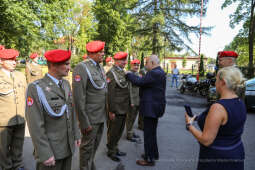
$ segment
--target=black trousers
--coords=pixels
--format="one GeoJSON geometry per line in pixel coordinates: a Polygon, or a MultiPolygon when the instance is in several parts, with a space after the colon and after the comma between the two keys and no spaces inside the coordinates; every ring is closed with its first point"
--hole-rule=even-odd
{"type": "Polygon", "coordinates": [[[156,118],[144,117],[144,145],[145,155],[145,159],[150,162],[155,160],[155,158],[159,158],[158,146],[157,143],[157,132],[158,118],[156,118]]]}

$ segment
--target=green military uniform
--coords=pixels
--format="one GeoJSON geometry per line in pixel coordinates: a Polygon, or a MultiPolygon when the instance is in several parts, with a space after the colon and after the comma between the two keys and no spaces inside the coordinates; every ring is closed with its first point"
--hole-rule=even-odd
{"type": "Polygon", "coordinates": [[[69,82],[63,79],[61,88],[47,73],[44,78],[38,80],[28,86],[27,92],[26,117],[29,130],[31,136],[35,151],[35,158],[37,162],[37,170],[46,170],[50,169],[59,170],[70,170],[72,157],[75,149],[75,140],[80,139],[80,135],[74,109],[72,106],[72,95],[70,86],[69,82]],[[42,163],[52,157],[53,155],[56,161],[56,165],[52,167],[46,166],[42,163]]]}
{"type": "Polygon", "coordinates": [[[107,141],[108,155],[112,155],[117,153],[119,151],[118,148],[118,143],[122,135],[125,125],[126,115],[128,111],[130,105],[128,83],[125,77],[125,73],[123,69],[114,65],[107,74],[108,90],[108,102],[109,112],[111,112],[115,114],[115,119],[113,120],[109,120],[108,125],[107,137],[107,141]]]}
{"type": "Polygon", "coordinates": [[[0,129],[0,169],[7,170],[11,169],[15,170],[19,168],[23,167],[22,156],[24,139],[25,129],[25,117],[24,119],[25,111],[25,101],[26,81],[25,77],[21,72],[14,71],[8,76],[1,68],[0,71],[0,129]]]}
{"type": "Polygon", "coordinates": [[[75,108],[77,115],[78,113],[79,123],[82,132],[84,132],[88,127],[92,127],[92,131],[87,134],[83,133],[81,146],[80,147],[80,170],[95,170],[94,158],[97,149],[100,143],[103,132],[104,126],[104,122],[106,118],[106,106],[107,84],[105,74],[102,65],[98,64],[91,59],[79,63],[74,69],[73,74],[73,92],[75,108]]]}
{"type": "MultiPolygon", "coordinates": [[[[137,115],[139,111],[139,87],[134,85],[130,82],[129,83],[130,101],[130,106],[129,111],[127,115],[126,123],[127,139],[132,139],[134,135],[133,130],[133,126],[136,119],[137,115]]],[[[132,71],[135,75],[139,76],[139,74],[138,72],[134,72],[132,71]]]]}
{"type": "MultiPolygon", "coordinates": [[[[140,114],[139,113],[138,120],[138,128],[141,130],[143,130],[144,126],[143,120],[143,116],[140,114]]],[[[145,67],[141,69],[140,69],[139,73],[141,76],[145,76],[147,71],[146,71],[145,67]]]]}
{"type": "Polygon", "coordinates": [[[43,77],[42,69],[40,65],[33,62],[32,63],[28,62],[26,64],[26,76],[27,82],[28,84],[43,77]]]}

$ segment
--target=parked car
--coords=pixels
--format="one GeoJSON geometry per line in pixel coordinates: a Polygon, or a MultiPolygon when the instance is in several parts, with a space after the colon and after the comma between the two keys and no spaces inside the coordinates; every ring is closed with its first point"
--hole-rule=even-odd
{"type": "Polygon", "coordinates": [[[254,109],[255,107],[255,78],[248,80],[245,82],[246,89],[245,92],[245,102],[247,109],[254,109]]]}

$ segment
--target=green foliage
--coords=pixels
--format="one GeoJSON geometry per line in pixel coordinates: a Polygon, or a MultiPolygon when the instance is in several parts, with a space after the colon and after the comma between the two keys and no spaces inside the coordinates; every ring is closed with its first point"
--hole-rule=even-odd
{"type": "Polygon", "coordinates": [[[141,60],[140,69],[144,68],[144,53],[142,51],[141,60]]]}
{"type": "Polygon", "coordinates": [[[204,70],[204,56],[202,53],[200,57],[199,71],[199,76],[204,76],[205,71],[204,70]]]}
{"type": "MultiPolygon", "coordinates": [[[[190,26],[185,23],[185,17],[198,16],[200,13],[200,1],[196,0],[186,1],[154,0],[138,0],[136,7],[133,11],[133,15],[136,17],[137,21],[139,27],[136,27],[135,33],[139,36],[143,37],[145,43],[146,41],[146,45],[150,50],[150,52],[162,56],[163,48],[167,48],[167,50],[171,51],[176,50],[180,51],[184,48],[194,52],[185,42],[191,42],[189,35],[193,33],[197,35],[199,34],[199,25],[195,26],[190,26]],[[166,38],[167,44],[164,43],[166,38]]],[[[207,33],[210,28],[203,28],[203,33],[207,33]]],[[[204,1],[205,5],[208,1],[204,1]]],[[[206,7],[203,12],[205,13],[206,7]]]]}
{"type": "Polygon", "coordinates": [[[69,9],[71,8],[71,4],[69,0],[50,0],[52,1],[29,0],[15,1],[11,0],[0,0],[0,9],[1,13],[0,18],[0,43],[5,45],[8,48],[14,48],[18,49],[23,57],[28,56],[31,52],[36,51],[42,52],[46,49],[55,48],[56,46],[53,41],[64,35],[65,35],[65,31],[68,24],[68,19],[71,15],[69,9]]]}
{"type": "Polygon", "coordinates": [[[184,58],[182,62],[182,67],[185,68],[187,63],[187,60],[185,55],[184,58]]]}
{"type": "Polygon", "coordinates": [[[131,41],[132,36],[131,31],[133,28],[134,24],[134,18],[128,13],[129,9],[133,4],[134,0],[128,0],[130,1],[122,0],[115,0],[109,1],[99,0],[95,0],[94,3],[93,7],[93,11],[95,15],[96,20],[98,23],[97,29],[98,35],[95,36],[95,39],[98,39],[106,42],[106,44],[105,51],[106,55],[112,55],[117,52],[120,51],[125,51],[130,47],[131,41]]]}
{"type": "MultiPolygon", "coordinates": [[[[248,66],[249,68],[248,75],[250,78],[253,77],[254,73],[253,63],[254,63],[254,47],[255,27],[255,17],[254,13],[255,7],[255,1],[253,0],[225,0],[224,5],[223,3],[222,8],[224,8],[234,3],[238,3],[237,7],[234,14],[230,15],[230,20],[231,18],[230,25],[231,27],[235,27],[235,25],[239,24],[242,22],[244,22],[243,28],[240,32],[238,36],[239,38],[242,37],[241,39],[245,37],[247,37],[248,47],[248,57],[249,55],[248,62],[248,66]]],[[[240,46],[239,50],[246,51],[246,43],[242,43],[240,46]]],[[[239,63],[241,63],[240,61],[245,58],[244,55],[244,51],[243,56],[240,60],[239,58],[239,63]]],[[[232,42],[235,43],[230,45],[231,46],[236,44],[239,42],[232,42]]]]}

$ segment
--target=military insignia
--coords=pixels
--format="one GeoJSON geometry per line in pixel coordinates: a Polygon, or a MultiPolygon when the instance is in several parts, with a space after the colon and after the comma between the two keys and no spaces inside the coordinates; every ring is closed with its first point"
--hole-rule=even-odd
{"type": "Polygon", "coordinates": [[[108,78],[106,79],[107,83],[110,83],[112,81],[110,80],[112,79],[108,78]]]}
{"type": "Polygon", "coordinates": [[[81,79],[80,75],[75,75],[75,80],[76,82],[80,82],[81,79]]]}
{"type": "Polygon", "coordinates": [[[27,104],[28,106],[32,106],[33,104],[33,100],[30,96],[28,97],[27,98],[27,104]]]}

